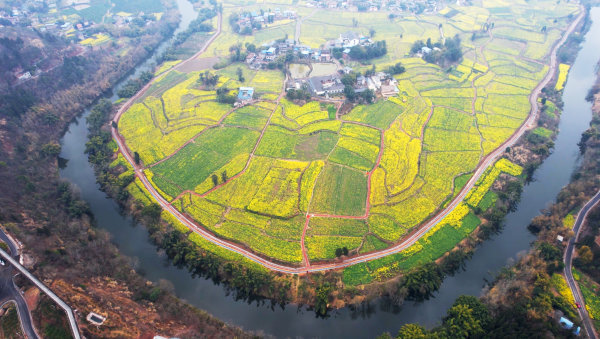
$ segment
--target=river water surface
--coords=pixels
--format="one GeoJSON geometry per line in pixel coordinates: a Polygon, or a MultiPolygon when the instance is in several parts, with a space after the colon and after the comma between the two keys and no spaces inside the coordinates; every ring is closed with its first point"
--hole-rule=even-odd
{"type": "MultiPolygon", "coordinates": [[[[560,130],[553,153],[535,173],[533,181],[524,187],[522,197],[515,212],[508,214],[503,231],[492,239],[483,243],[466,265],[466,270],[446,279],[435,297],[422,303],[406,303],[401,307],[392,307],[383,299],[357,309],[347,308],[331,312],[328,319],[316,318],[313,312],[294,305],[273,309],[267,305],[237,301],[225,291],[223,287],[203,278],[192,278],[188,271],[174,268],[149,240],[147,232],[143,225],[137,225],[128,217],[120,214],[117,204],[100,191],[93,171],[84,152],[88,133],[85,125],[86,111],[72,123],[62,140],[62,157],[68,159],[67,166],[60,171],[60,175],[80,188],[82,198],[88,202],[95,216],[98,227],[109,232],[122,253],[132,258],[136,269],[152,281],[167,280],[173,285],[175,292],[179,297],[225,321],[248,330],[259,331],[281,337],[370,338],[385,332],[396,333],[404,323],[416,322],[430,328],[441,322],[441,318],[460,294],[480,295],[486,279],[490,280],[496,272],[516,258],[519,252],[527,250],[534,238],[526,229],[531,219],[552,202],[562,187],[568,183],[571,174],[578,163],[578,142],[583,131],[588,127],[591,116],[590,104],[583,99],[595,80],[594,68],[600,56],[600,39],[593,39],[600,35],[600,8],[593,8],[591,12],[592,26],[570,72],[563,94],[564,110],[559,126],[560,130]]],[[[187,0],[176,0],[183,18],[176,32],[183,31],[196,16],[191,5],[187,0]]],[[[154,56],[136,68],[132,77],[151,67],[154,62],[154,56]]],[[[154,55],[158,55],[167,46],[163,43],[154,55]]],[[[116,86],[122,86],[127,79],[116,86]]]]}

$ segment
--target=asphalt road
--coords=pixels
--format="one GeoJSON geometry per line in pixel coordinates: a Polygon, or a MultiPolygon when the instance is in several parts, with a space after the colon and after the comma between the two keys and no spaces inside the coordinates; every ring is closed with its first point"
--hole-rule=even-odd
{"type": "MultiPolygon", "coordinates": [[[[33,325],[30,311],[24,299],[19,290],[14,283],[13,277],[17,273],[9,262],[3,260],[6,265],[0,265],[0,305],[10,301],[14,301],[16,305],[23,332],[27,338],[38,338],[38,336],[33,325]]],[[[16,260],[18,260],[18,254],[16,245],[8,238],[4,232],[0,228],[0,239],[4,241],[9,246],[11,255],[16,260]]]]}
{"type": "Polygon", "coordinates": [[[569,241],[565,253],[564,258],[565,268],[564,272],[568,286],[571,290],[575,300],[582,307],[577,310],[582,320],[586,334],[590,338],[596,339],[597,337],[592,321],[590,318],[585,306],[585,302],[578,285],[572,275],[572,260],[576,242],[580,233],[581,227],[584,223],[589,212],[600,200],[600,191],[588,201],[578,214],[573,230],[575,234],[569,241]]]}

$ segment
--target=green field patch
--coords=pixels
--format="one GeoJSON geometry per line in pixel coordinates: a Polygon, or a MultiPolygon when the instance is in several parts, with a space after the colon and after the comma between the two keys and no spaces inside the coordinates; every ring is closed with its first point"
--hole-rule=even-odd
{"type": "Polygon", "coordinates": [[[240,223],[247,224],[261,229],[265,229],[270,222],[271,218],[244,210],[238,209],[231,209],[223,215],[226,220],[234,221],[240,223]]]}
{"type": "Polygon", "coordinates": [[[355,286],[369,283],[373,281],[373,278],[370,273],[367,267],[367,263],[361,263],[345,268],[343,272],[343,283],[348,286],[355,286]]]}
{"type": "Polygon", "coordinates": [[[300,195],[300,201],[299,206],[300,210],[304,212],[308,211],[309,205],[313,195],[314,187],[316,183],[316,180],[320,173],[324,165],[324,161],[312,161],[309,166],[304,172],[302,176],[301,182],[300,195]]]}
{"type": "Polygon", "coordinates": [[[302,127],[297,131],[301,134],[309,134],[320,131],[327,131],[338,132],[342,123],[338,120],[330,120],[326,121],[320,121],[312,123],[302,127]]]}
{"type": "Polygon", "coordinates": [[[350,251],[359,247],[362,241],[362,237],[336,236],[327,236],[315,235],[313,236],[306,236],[305,243],[306,249],[310,260],[329,259],[336,258],[336,249],[345,247],[350,251]]]}
{"type": "Polygon", "coordinates": [[[223,166],[239,154],[245,153],[249,153],[252,149],[258,137],[258,132],[237,128],[220,127],[208,130],[182,149],[170,159],[157,165],[152,168],[155,173],[167,178],[180,187],[185,190],[194,190],[196,186],[200,184],[212,173],[223,166]]]}
{"type": "Polygon", "coordinates": [[[468,132],[475,126],[475,122],[473,117],[463,112],[458,111],[450,109],[443,107],[435,107],[432,116],[428,122],[427,127],[461,131],[468,132]]]}
{"type": "Polygon", "coordinates": [[[351,137],[365,141],[371,143],[375,145],[380,145],[380,132],[376,129],[360,125],[349,123],[343,123],[340,131],[340,135],[351,137]]]}
{"type": "Polygon", "coordinates": [[[301,240],[305,220],[305,216],[298,216],[293,218],[287,219],[272,218],[268,224],[265,229],[266,234],[270,236],[282,239],[297,241],[301,240]]]}
{"type": "Polygon", "coordinates": [[[251,160],[245,173],[229,183],[210,193],[207,197],[209,199],[225,206],[230,206],[234,208],[244,209],[252,198],[258,187],[257,183],[265,177],[269,171],[274,160],[270,158],[255,156],[251,160]]]}
{"type": "Polygon", "coordinates": [[[277,126],[270,125],[268,126],[256,151],[256,154],[276,158],[295,158],[295,149],[298,137],[298,136],[295,132],[291,132],[277,126]]]}
{"type": "Polygon", "coordinates": [[[226,209],[225,207],[210,201],[206,199],[201,198],[194,195],[191,195],[189,204],[186,206],[184,201],[183,213],[184,212],[188,214],[204,226],[211,229],[216,225],[221,222],[223,215],[226,209]]]}
{"type": "Polygon", "coordinates": [[[342,147],[336,147],[331,154],[328,159],[332,162],[352,167],[359,170],[366,171],[371,170],[374,164],[373,162],[352,151],[342,147]]]}
{"type": "Polygon", "coordinates": [[[127,186],[127,191],[131,197],[133,197],[135,201],[142,203],[142,205],[146,206],[153,202],[150,194],[145,188],[139,179],[140,178],[135,178],[134,182],[133,182],[127,186]]]}
{"type": "Polygon", "coordinates": [[[338,165],[332,164],[326,164],[318,178],[315,188],[310,207],[311,212],[318,213],[328,213],[338,215],[362,215],[365,211],[366,189],[366,176],[361,172],[338,165]]]}
{"type": "Polygon", "coordinates": [[[424,263],[431,262],[435,260],[453,248],[469,234],[480,224],[480,220],[473,213],[468,213],[461,221],[459,227],[455,227],[445,224],[433,230],[428,233],[427,239],[422,238],[415,244],[405,251],[400,253],[371,261],[366,263],[366,269],[362,269],[358,271],[350,271],[352,278],[345,281],[352,282],[369,281],[368,275],[375,280],[381,280],[389,278],[399,271],[405,271],[424,263]]]}
{"type": "Polygon", "coordinates": [[[308,164],[306,163],[297,162],[296,168],[285,168],[273,166],[262,180],[258,189],[247,207],[251,211],[286,218],[298,214],[299,210],[299,196],[298,194],[302,173],[308,164]]]}
{"type": "Polygon", "coordinates": [[[277,260],[295,263],[302,261],[302,252],[299,242],[284,240],[267,236],[264,232],[257,228],[248,225],[230,221],[225,221],[218,227],[214,228],[215,233],[225,238],[244,244],[254,251],[277,260]]]}
{"type": "Polygon", "coordinates": [[[154,175],[153,171],[146,169],[144,173],[151,184],[157,191],[160,195],[168,201],[171,200],[181,192],[181,188],[176,185],[171,181],[165,178],[160,175],[154,175]]]}
{"type": "Polygon", "coordinates": [[[386,243],[380,240],[376,237],[372,235],[367,235],[364,240],[362,248],[360,249],[360,253],[366,253],[383,249],[387,248],[389,245],[386,243]]]}
{"type": "Polygon", "coordinates": [[[191,125],[166,134],[154,123],[151,112],[147,107],[142,104],[134,104],[123,115],[119,122],[119,133],[125,138],[128,148],[139,154],[143,163],[147,165],[154,163],[175,151],[179,147],[205,129],[204,125],[191,125]]]}
{"type": "Polygon", "coordinates": [[[540,136],[544,138],[551,138],[554,133],[550,130],[543,127],[538,127],[531,131],[535,134],[540,136]]]}
{"type": "Polygon", "coordinates": [[[315,112],[311,112],[301,115],[295,119],[301,127],[302,126],[316,121],[325,120],[329,120],[329,113],[326,111],[313,111],[315,112]]]}
{"type": "Polygon", "coordinates": [[[228,178],[232,177],[242,171],[245,167],[251,154],[246,153],[242,153],[237,155],[230,161],[225,165],[216,170],[209,176],[200,184],[193,189],[197,193],[202,194],[213,188],[215,186],[213,174],[217,177],[217,182],[223,184],[228,178]]]}
{"type": "Polygon", "coordinates": [[[313,235],[334,235],[351,236],[362,237],[367,231],[367,227],[364,220],[336,218],[328,218],[314,217],[310,219],[309,228],[306,234],[313,235]]]}
{"type": "Polygon", "coordinates": [[[254,106],[245,106],[230,114],[223,122],[227,125],[243,126],[258,129],[262,129],[266,123],[271,112],[267,109],[261,108],[254,106]]]}
{"type": "Polygon", "coordinates": [[[425,148],[430,151],[473,151],[481,149],[480,144],[481,139],[479,135],[474,133],[469,133],[428,127],[425,131],[425,136],[424,140],[425,148]]]}
{"type": "Polygon", "coordinates": [[[250,260],[242,255],[221,247],[212,243],[196,233],[193,232],[189,234],[188,239],[195,244],[201,248],[210,252],[217,256],[226,260],[232,261],[236,263],[242,263],[247,266],[252,268],[252,269],[264,272],[269,271],[265,267],[250,260]]]}
{"type": "Polygon", "coordinates": [[[388,216],[380,214],[370,214],[368,219],[369,229],[376,235],[385,240],[393,242],[396,241],[407,232],[407,229],[403,227],[399,224],[392,218],[388,216]]]}
{"type": "Polygon", "coordinates": [[[446,106],[451,108],[457,110],[465,112],[472,112],[472,97],[429,97],[433,104],[437,106],[446,106]]]}
{"type": "Polygon", "coordinates": [[[357,105],[349,114],[342,116],[343,120],[362,122],[379,128],[386,129],[391,123],[402,111],[401,107],[387,100],[380,100],[373,104],[369,105],[357,105]]]}
{"type": "Polygon", "coordinates": [[[478,207],[483,211],[487,210],[495,204],[498,198],[498,194],[492,191],[488,191],[481,200],[477,206],[478,207]]]}
{"type": "Polygon", "coordinates": [[[338,140],[338,135],[328,131],[322,131],[324,132],[319,132],[309,135],[301,135],[296,142],[293,154],[295,159],[310,161],[312,160],[325,159],[335,146],[338,140]]]}

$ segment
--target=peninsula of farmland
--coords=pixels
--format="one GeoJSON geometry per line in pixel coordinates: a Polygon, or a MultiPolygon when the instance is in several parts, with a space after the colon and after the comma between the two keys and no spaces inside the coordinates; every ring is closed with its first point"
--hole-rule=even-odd
{"type": "MultiPolygon", "coordinates": [[[[229,260],[251,260],[272,269],[293,273],[344,267],[344,283],[351,285],[367,283],[439,258],[475,230],[482,221],[474,212],[489,209],[498,197],[491,189],[498,176],[521,176],[522,167],[502,157],[503,150],[535,122],[540,83],[557,76],[563,83],[569,67],[559,67],[555,50],[581,12],[580,6],[562,1],[516,1],[484,0],[468,5],[453,4],[419,14],[393,15],[386,11],[356,12],[278,5],[273,17],[286,12],[287,18],[270,22],[246,35],[235,31],[245,16],[234,2],[224,4],[218,35],[204,52],[187,60],[172,60],[160,67],[151,83],[126,104],[114,122],[122,152],[113,165],[122,165],[138,175],[127,191],[143,203],[160,202],[163,216],[195,244],[229,260]],[[355,48],[338,48],[335,41],[347,44],[355,35],[366,54],[384,45],[385,55],[363,59],[355,48]],[[454,40],[461,52],[457,59],[436,60],[454,40]]],[[[248,13],[267,11],[265,4],[243,6],[248,13]]]]}

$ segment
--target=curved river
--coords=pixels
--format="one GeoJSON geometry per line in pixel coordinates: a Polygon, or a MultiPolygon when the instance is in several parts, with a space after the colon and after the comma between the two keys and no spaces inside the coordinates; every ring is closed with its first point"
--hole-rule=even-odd
{"type": "MultiPolygon", "coordinates": [[[[353,337],[370,338],[385,332],[396,333],[404,323],[416,322],[428,327],[439,324],[446,311],[460,294],[480,295],[486,279],[493,280],[494,273],[515,259],[519,253],[528,249],[534,238],[526,229],[531,219],[552,202],[562,187],[569,182],[570,176],[578,162],[578,142],[583,131],[588,127],[591,116],[590,104],[583,99],[595,80],[594,68],[600,56],[600,40],[592,37],[600,35],[600,8],[593,8],[591,14],[593,24],[570,72],[563,95],[564,109],[559,127],[560,131],[552,154],[535,173],[533,181],[524,187],[521,200],[516,210],[508,215],[502,233],[478,247],[472,259],[467,262],[466,270],[446,279],[435,297],[422,303],[405,303],[402,307],[392,306],[383,299],[354,309],[347,308],[331,312],[328,319],[316,318],[312,311],[293,305],[272,309],[270,305],[236,301],[223,287],[203,278],[192,278],[188,271],[174,268],[149,240],[147,232],[143,226],[134,223],[130,217],[121,215],[117,204],[100,191],[93,171],[84,152],[87,135],[85,118],[89,114],[87,110],[70,125],[62,140],[62,157],[68,159],[67,166],[60,171],[60,175],[80,188],[82,198],[88,202],[96,218],[98,227],[111,233],[114,242],[123,254],[131,257],[136,270],[152,281],[167,280],[173,285],[175,293],[181,298],[223,320],[246,329],[280,337],[353,337]]],[[[196,16],[188,0],[176,0],[183,18],[176,32],[183,31],[196,16]]],[[[152,57],[137,67],[131,78],[153,66],[155,59],[166,47],[165,43],[160,46],[152,57]]],[[[117,89],[130,78],[116,85],[117,89]]]]}

